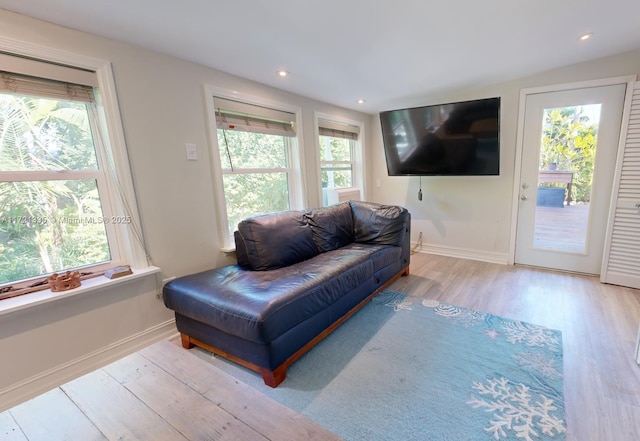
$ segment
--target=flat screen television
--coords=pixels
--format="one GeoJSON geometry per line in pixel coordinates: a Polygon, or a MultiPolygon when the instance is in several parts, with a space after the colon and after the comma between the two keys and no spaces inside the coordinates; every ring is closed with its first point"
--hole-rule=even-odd
{"type": "Polygon", "coordinates": [[[499,137],[500,123],[500,97],[387,111],[380,112],[384,148],[389,176],[402,176],[415,175],[426,176],[499,175],[500,149],[499,137]]]}

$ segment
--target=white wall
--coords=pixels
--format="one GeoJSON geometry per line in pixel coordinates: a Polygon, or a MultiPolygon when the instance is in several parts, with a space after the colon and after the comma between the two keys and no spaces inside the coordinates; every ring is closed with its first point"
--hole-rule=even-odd
{"type": "Polygon", "coordinates": [[[378,115],[371,118],[373,140],[368,146],[370,168],[369,173],[372,199],[381,202],[406,206],[412,214],[412,240],[416,242],[419,232],[423,233],[423,250],[435,253],[504,263],[508,261],[510,246],[512,206],[514,202],[513,187],[516,152],[516,135],[520,90],[526,88],[605,78],[640,74],[640,50],[533,75],[525,78],[481,88],[399,100],[392,108],[400,108],[497,96],[501,96],[501,158],[500,177],[422,177],[423,200],[418,202],[419,177],[391,177],[387,175],[378,115]],[[378,179],[381,185],[379,189],[375,184],[378,179]]]}
{"type": "Polygon", "coordinates": [[[0,411],[128,354],[158,340],[175,334],[175,327],[171,316],[156,297],[157,289],[156,281],[152,276],[124,282],[111,289],[83,293],[70,298],[37,306],[0,316],[0,411]]]}
{"type": "Polygon", "coordinates": [[[133,46],[79,32],[20,15],[0,10],[0,36],[111,61],[146,243],[154,264],[162,269],[161,275],[120,285],[99,293],[91,293],[10,314],[0,315],[0,410],[147,343],[173,332],[172,314],[157,297],[159,280],[171,276],[178,276],[222,265],[229,262],[220,249],[208,140],[204,88],[205,84],[233,90],[301,108],[303,121],[302,149],[308,178],[306,206],[321,206],[313,128],[314,111],[352,120],[369,121],[369,116],[278,90],[191,63],[133,46]],[[196,162],[185,160],[185,143],[197,143],[199,158],[196,162]]]}

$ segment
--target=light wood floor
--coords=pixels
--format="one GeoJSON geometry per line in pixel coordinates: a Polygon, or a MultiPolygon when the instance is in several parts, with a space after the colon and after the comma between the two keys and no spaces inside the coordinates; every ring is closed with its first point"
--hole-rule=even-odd
{"type": "MultiPolygon", "coordinates": [[[[418,300],[427,298],[562,330],[564,350],[564,385],[568,441],[640,441],[640,367],[635,362],[634,356],[640,318],[640,290],[601,284],[597,278],[522,267],[515,267],[416,253],[412,258],[411,275],[395,282],[392,288],[407,293],[418,300]]],[[[151,347],[12,409],[0,414],[0,439],[5,440],[160,440],[265,440],[329,440],[337,438],[313,423],[232,379],[174,344],[168,342],[151,347]]]]}
{"type": "Polygon", "coordinates": [[[163,341],[0,414],[0,441],[77,441],[122,440],[169,441],[205,440],[262,441],[272,440],[295,441],[301,440],[332,441],[342,439],[312,421],[238,381],[172,342],[163,341]]]}

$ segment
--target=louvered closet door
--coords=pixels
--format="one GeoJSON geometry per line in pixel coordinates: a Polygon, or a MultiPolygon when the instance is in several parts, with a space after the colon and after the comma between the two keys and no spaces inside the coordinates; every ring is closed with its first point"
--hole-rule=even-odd
{"type": "Polygon", "coordinates": [[[602,282],[637,288],[640,288],[640,83],[636,82],[627,96],[632,98],[626,103],[629,107],[627,124],[622,126],[623,151],[618,164],[616,184],[614,188],[613,197],[615,204],[610,216],[601,276],[602,282]]]}

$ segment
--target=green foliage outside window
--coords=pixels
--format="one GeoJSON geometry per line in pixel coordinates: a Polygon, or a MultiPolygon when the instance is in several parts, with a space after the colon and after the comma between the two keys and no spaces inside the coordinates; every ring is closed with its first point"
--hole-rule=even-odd
{"type": "Polygon", "coordinates": [[[320,142],[321,148],[320,155],[322,161],[352,161],[352,140],[342,138],[325,136],[320,136],[320,142]]]}
{"type": "Polygon", "coordinates": [[[97,163],[86,104],[5,94],[0,94],[0,176],[4,176],[0,186],[0,284],[110,260],[110,255],[97,185],[95,179],[45,179],[11,179],[6,172],[70,171],[97,170],[97,163]]]}
{"type": "Polygon", "coordinates": [[[273,212],[284,211],[289,209],[287,173],[262,173],[258,174],[242,174],[224,175],[223,179],[230,235],[236,230],[239,222],[251,216],[273,212]]]}
{"type": "Polygon", "coordinates": [[[285,136],[218,129],[218,143],[223,174],[223,182],[229,228],[229,235],[237,229],[237,224],[242,220],[253,215],[289,210],[289,201],[287,147],[287,140],[285,136]]]}
{"type": "Polygon", "coordinates": [[[321,170],[322,188],[345,188],[353,186],[353,175],[352,162],[353,141],[343,138],[324,136],[320,136],[319,142],[320,146],[321,170]]]}
{"type": "Polygon", "coordinates": [[[220,159],[223,171],[227,170],[252,169],[287,168],[287,161],[285,140],[285,136],[239,131],[226,130],[218,129],[218,142],[220,154],[220,159]]]}
{"type": "MultiPolygon", "coordinates": [[[[599,119],[599,105],[588,106],[545,109],[544,116],[540,161],[539,166],[541,170],[556,170],[573,171],[572,200],[589,203],[591,193],[596,151],[599,119]]],[[[565,184],[544,184],[550,186],[559,186],[565,184]]]]}

